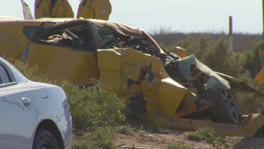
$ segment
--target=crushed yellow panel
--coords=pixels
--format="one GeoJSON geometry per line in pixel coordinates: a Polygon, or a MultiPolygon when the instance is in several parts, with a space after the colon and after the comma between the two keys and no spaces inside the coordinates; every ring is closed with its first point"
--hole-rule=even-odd
{"type": "Polygon", "coordinates": [[[173,116],[174,115],[182,100],[185,94],[187,89],[182,86],[174,81],[170,78],[167,78],[162,80],[162,84],[160,88],[159,89],[159,95],[160,97],[158,98],[160,113],[163,115],[169,116],[173,116]]]}
{"type": "Polygon", "coordinates": [[[255,78],[255,80],[257,80],[260,84],[264,84],[264,66],[263,66],[255,78]]]}
{"type": "Polygon", "coordinates": [[[192,95],[186,94],[185,93],[185,97],[184,97],[182,105],[181,110],[175,111],[177,112],[173,115],[176,117],[182,117],[187,115],[198,111],[196,104],[194,100],[190,99],[192,95]]]}
{"type": "Polygon", "coordinates": [[[163,66],[161,60],[153,56],[139,52],[135,50],[131,49],[101,49],[103,50],[98,50],[97,55],[100,74],[99,82],[102,88],[107,88],[116,92],[120,96],[125,99],[126,103],[133,102],[129,100],[137,94],[142,94],[145,104],[146,111],[145,115],[148,120],[152,120],[153,113],[158,113],[165,116],[174,116],[176,111],[183,99],[187,90],[187,89],[180,84],[169,78],[165,71],[163,66]]]}
{"type": "Polygon", "coordinates": [[[132,49],[117,49],[115,50],[121,54],[121,61],[124,63],[122,64],[134,66],[141,68],[139,67],[149,66],[150,62],[152,66],[152,68],[153,73],[161,73],[161,74],[163,78],[168,77],[168,76],[164,68],[162,63],[159,58],[157,58],[148,54],[143,53],[132,49]]]}
{"type": "Polygon", "coordinates": [[[249,135],[249,136],[253,137],[263,125],[264,119],[264,115],[259,113],[255,114],[251,114],[244,118],[244,119],[241,123],[242,128],[241,129],[242,133],[245,134],[249,135]]]}

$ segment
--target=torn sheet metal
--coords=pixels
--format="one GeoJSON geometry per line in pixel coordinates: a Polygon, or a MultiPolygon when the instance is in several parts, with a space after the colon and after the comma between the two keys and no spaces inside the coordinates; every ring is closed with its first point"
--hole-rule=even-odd
{"type": "Polygon", "coordinates": [[[132,49],[106,49],[102,50],[98,50],[97,55],[100,74],[99,82],[102,87],[109,90],[115,91],[120,97],[125,99],[127,104],[136,115],[137,117],[142,118],[152,121],[154,112],[164,116],[170,116],[179,117],[190,114],[197,111],[197,105],[193,99],[187,97],[198,98],[186,88],[177,82],[171,79],[167,74],[160,59],[137,51],[132,49]]]}
{"type": "Polygon", "coordinates": [[[215,72],[205,65],[198,60],[196,58],[193,54],[189,56],[179,60],[179,63],[178,72],[188,80],[192,80],[196,79],[197,76],[200,71],[210,77],[207,82],[206,85],[207,88],[223,88],[230,89],[230,87],[229,82],[224,79],[215,73],[215,72]],[[195,66],[196,68],[199,72],[194,73],[194,70],[192,70],[191,66],[195,66]],[[217,83],[217,82],[221,82],[222,83],[217,83]]]}

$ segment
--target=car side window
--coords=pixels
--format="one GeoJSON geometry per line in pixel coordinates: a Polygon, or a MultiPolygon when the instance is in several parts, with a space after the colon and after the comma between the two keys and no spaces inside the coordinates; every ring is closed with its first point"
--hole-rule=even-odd
{"type": "Polygon", "coordinates": [[[3,84],[12,82],[11,78],[6,68],[1,64],[0,65],[0,84],[3,84]]]}

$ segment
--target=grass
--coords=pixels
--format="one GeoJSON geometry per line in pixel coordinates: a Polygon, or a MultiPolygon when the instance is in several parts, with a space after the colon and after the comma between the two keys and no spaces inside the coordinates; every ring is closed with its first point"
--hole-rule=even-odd
{"type": "MultiPolygon", "coordinates": [[[[118,131],[120,127],[114,126],[107,126],[105,127],[98,127],[93,131],[85,131],[77,136],[75,132],[73,146],[73,148],[78,149],[83,149],[81,148],[88,149],[100,148],[109,149],[115,149],[119,147],[114,143],[112,139],[118,133],[122,133],[118,131]]],[[[126,126],[121,126],[124,127],[126,126]]]]}
{"type": "Polygon", "coordinates": [[[174,144],[169,144],[167,148],[170,149],[191,149],[189,148],[191,147],[182,145],[174,144]]]}
{"type": "Polygon", "coordinates": [[[188,133],[190,134],[185,135],[185,137],[187,140],[198,141],[205,141],[209,144],[210,144],[215,148],[223,148],[221,147],[227,148],[229,147],[226,142],[225,137],[225,136],[218,133],[213,129],[211,128],[203,128],[205,129],[200,129],[194,132],[188,133]]]}
{"type": "Polygon", "coordinates": [[[115,129],[117,129],[117,133],[127,135],[134,136],[134,132],[132,128],[129,126],[121,126],[117,128],[115,129]]]}

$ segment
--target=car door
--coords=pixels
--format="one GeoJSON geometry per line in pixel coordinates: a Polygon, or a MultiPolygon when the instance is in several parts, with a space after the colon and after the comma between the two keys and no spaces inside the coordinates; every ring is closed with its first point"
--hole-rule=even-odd
{"type": "Polygon", "coordinates": [[[35,109],[34,111],[34,106],[32,102],[32,97],[31,92],[28,88],[26,82],[20,84],[16,83],[9,70],[6,65],[0,62],[0,120],[0,148],[31,148],[33,138],[34,134],[34,127],[37,119],[35,109]]]}

